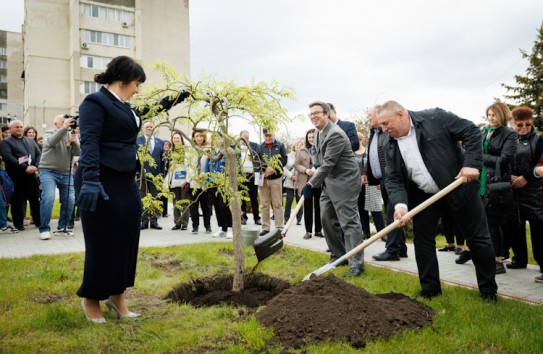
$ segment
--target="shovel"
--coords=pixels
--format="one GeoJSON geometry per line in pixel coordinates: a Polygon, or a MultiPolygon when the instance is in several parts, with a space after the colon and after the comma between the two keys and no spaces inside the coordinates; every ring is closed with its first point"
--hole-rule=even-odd
{"type": "Polygon", "coordinates": [[[284,230],[276,229],[270,232],[255,240],[254,245],[255,252],[258,262],[262,261],[282,248],[283,244],[283,239],[286,235],[289,228],[295,219],[297,214],[301,208],[304,202],[304,196],[302,195],[297,204],[285,226],[283,229],[284,230]]]}
{"type": "MultiPolygon", "coordinates": [[[[333,262],[329,263],[315,271],[305,276],[302,281],[309,280],[313,275],[318,276],[336,267],[341,264],[346,260],[357,254],[376,241],[400,226],[400,220],[396,220],[385,228],[376,234],[348,252],[333,262]]],[[[412,219],[417,214],[443,197],[462,184],[464,179],[463,178],[459,178],[437,193],[420,204],[412,210],[405,214],[404,218],[412,219]]]]}

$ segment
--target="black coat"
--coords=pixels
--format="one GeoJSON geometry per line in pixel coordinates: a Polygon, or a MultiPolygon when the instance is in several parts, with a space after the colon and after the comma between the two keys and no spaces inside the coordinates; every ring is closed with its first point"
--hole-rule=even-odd
{"type": "MultiPolygon", "coordinates": [[[[517,134],[510,128],[503,126],[498,126],[490,138],[487,153],[483,153],[483,162],[486,167],[486,184],[499,181],[510,181],[511,171],[511,166],[517,146],[517,134]],[[500,167],[500,175],[497,175],[496,170],[499,163],[500,167]]],[[[484,131],[482,135],[483,140],[486,134],[484,131]]]]}
{"type": "MultiPolygon", "coordinates": [[[[443,189],[455,180],[454,178],[464,166],[481,170],[483,164],[481,135],[479,130],[471,121],[461,118],[450,112],[445,111],[439,108],[435,108],[417,112],[408,111],[416,130],[416,135],[420,152],[425,165],[439,188],[443,189]],[[465,152],[463,154],[458,142],[463,141],[465,152]]],[[[408,177],[405,165],[396,140],[391,137],[384,149],[386,154],[385,181],[386,188],[393,206],[401,203],[408,204],[408,197],[409,189],[414,187],[408,177]]],[[[461,208],[467,199],[466,195],[479,192],[479,184],[477,180],[460,186],[446,196],[445,198],[453,209],[461,208]]]]}

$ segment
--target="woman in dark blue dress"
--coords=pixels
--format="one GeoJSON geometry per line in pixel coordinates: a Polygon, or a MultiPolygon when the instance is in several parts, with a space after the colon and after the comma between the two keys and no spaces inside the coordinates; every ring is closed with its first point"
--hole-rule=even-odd
{"type": "MultiPolygon", "coordinates": [[[[137,166],[137,150],[136,139],[142,124],[137,112],[131,109],[128,102],[146,78],[143,68],[130,57],[120,56],[113,59],[108,65],[106,71],[95,76],[95,81],[103,85],[99,91],[86,96],[79,109],[79,120],[81,135],[81,154],[76,178],[81,186],[77,199],[80,210],[86,250],[83,282],[76,294],[83,298],[82,305],[86,318],[95,323],[105,323],[99,301],[105,299],[105,305],[121,319],[140,316],[129,311],[125,301],[125,289],[134,285],[140,232],[140,222],[142,207],[139,193],[135,178],[137,166]]],[[[162,109],[168,109],[185,98],[189,94],[183,93],[174,100],[166,98],[161,101],[162,109]]]]}

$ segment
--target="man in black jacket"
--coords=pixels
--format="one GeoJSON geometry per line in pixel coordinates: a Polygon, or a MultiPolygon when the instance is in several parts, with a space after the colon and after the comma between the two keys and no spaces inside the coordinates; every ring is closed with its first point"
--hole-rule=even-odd
{"type": "Polygon", "coordinates": [[[494,255],[483,205],[478,193],[479,189],[478,177],[483,164],[481,133],[473,123],[438,108],[417,112],[408,111],[396,101],[388,101],[381,106],[378,113],[378,121],[383,131],[389,133],[390,139],[385,149],[386,155],[386,186],[391,202],[395,209],[394,218],[401,221],[402,227],[410,220],[404,217],[408,211],[408,207],[412,209],[460,177],[466,182],[443,198],[416,215],[413,219],[415,253],[422,290],[420,295],[428,299],[441,294],[441,288],[437,258],[435,248],[435,238],[438,221],[446,204],[450,207],[454,218],[458,223],[465,236],[471,250],[481,296],[485,299],[496,300],[497,285],[495,281],[494,255]],[[466,153],[461,152],[458,141],[463,141],[466,153]]]}
{"type": "MultiPolygon", "coordinates": [[[[387,225],[393,223],[394,206],[390,202],[385,184],[385,155],[383,146],[389,138],[387,133],[382,132],[377,119],[377,112],[380,106],[376,106],[370,110],[368,115],[372,129],[370,135],[367,151],[367,162],[363,176],[363,182],[372,185],[380,185],[380,190],[385,208],[387,225]]],[[[405,233],[402,227],[388,233],[386,240],[385,251],[379,254],[372,256],[372,258],[378,261],[397,261],[401,258],[407,257],[407,247],[405,243],[405,233]]]]}
{"type": "Polygon", "coordinates": [[[9,125],[11,135],[1,142],[0,147],[1,155],[5,162],[5,169],[13,182],[15,191],[11,201],[11,208],[13,223],[18,230],[24,230],[23,222],[26,214],[26,201],[29,201],[31,213],[35,225],[40,226],[40,212],[38,171],[38,167],[41,156],[41,152],[34,140],[23,136],[23,123],[19,120],[12,120],[9,125]]]}

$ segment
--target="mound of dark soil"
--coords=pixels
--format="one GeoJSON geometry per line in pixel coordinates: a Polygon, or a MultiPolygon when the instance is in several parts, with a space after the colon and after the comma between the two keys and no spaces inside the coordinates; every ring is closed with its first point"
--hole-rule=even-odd
{"type": "Polygon", "coordinates": [[[274,328],[276,337],[285,348],[299,348],[304,345],[329,339],[333,341],[345,340],[354,347],[359,348],[365,347],[366,341],[380,337],[387,338],[406,329],[415,329],[430,325],[434,314],[433,308],[400,294],[392,293],[377,295],[370,294],[364,290],[337,278],[333,274],[325,277],[314,277],[308,281],[302,282],[284,291],[269,302],[265,308],[256,313],[256,318],[263,324],[274,328]]]}
{"type": "Polygon", "coordinates": [[[366,341],[381,337],[386,338],[407,329],[417,329],[431,324],[435,312],[429,307],[401,294],[392,293],[375,295],[342,280],[332,275],[316,277],[292,287],[285,281],[264,274],[245,274],[245,289],[239,292],[232,292],[232,275],[198,279],[179,285],[167,294],[166,299],[189,304],[198,307],[228,304],[255,309],[266,304],[262,310],[256,313],[256,317],[263,325],[274,327],[276,339],[286,348],[298,348],[309,343],[314,343],[328,339],[335,341],[345,340],[354,347],[359,348],[365,347],[366,341]]]}
{"type": "Polygon", "coordinates": [[[188,303],[196,307],[210,306],[222,304],[239,305],[255,309],[263,305],[286,289],[290,287],[289,283],[279,279],[260,274],[251,273],[244,276],[244,289],[239,292],[232,292],[233,275],[227,275],[218,277],[195,279],[188,283],[181,284],[169,292],[166,296],[167,299],[183,303],[188,303]]]}

